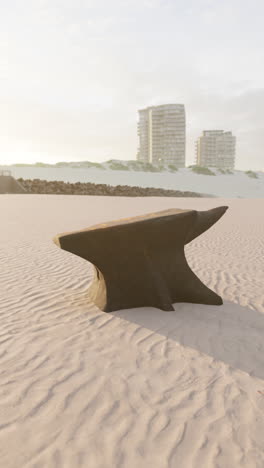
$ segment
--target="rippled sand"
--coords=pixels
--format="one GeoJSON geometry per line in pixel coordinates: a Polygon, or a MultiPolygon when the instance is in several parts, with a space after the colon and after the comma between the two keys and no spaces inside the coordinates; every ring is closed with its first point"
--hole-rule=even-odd
{"type": "Polygon", "coordinates": [[[1,227],[0,234],[0,416],[0,466],[6,468],[76,468],[207,468],[264,467],[263,439],[264,427],[264,215],[264,200],[135,198],[26,195],[1,195],[0,200],[1,227]],[[188,304],[175,304],[175,312],[164,312],[150,307],[105,314],[87,300],[87,289],[92,276],[92,266],[87,262],[59,249],[51,241],[57,233],[74,230],[117,218],[131,216],[173,207],[205,209],[221,205],[229,205],[229,209],[218,223],[186,247],[186,256],[195,273],[210,287],[223,297],[224,305],[219,307],[188,304]]]}

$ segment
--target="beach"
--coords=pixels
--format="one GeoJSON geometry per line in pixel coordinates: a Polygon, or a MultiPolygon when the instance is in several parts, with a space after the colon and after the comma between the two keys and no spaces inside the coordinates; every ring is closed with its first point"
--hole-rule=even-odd
{"type": "Polygon", "coordinates": [[[236,468],[264,468],[263,438],[264,426],[264,267],[264,199],[124,197],[29,195],[0,195],[1,230],[0,235],[0,310],[1,318],[0,359],[0,465],[6,468],[88,468],[236,468]],[[181,303],[174,305],[175,311],[167,312],[149,307],[106,313],[100,311],[89,299],[87,291],[93,275],[92,265],[84,260],[58,248],[51,240],[59,233],[72,231],[112,220],[172,208],[187,208],[203,210],[222,205],[230,206],[228,211],[215,225],[188,245],[185,250],[189,265],[200,279],[223,298],[223,306],[181,303]]]}

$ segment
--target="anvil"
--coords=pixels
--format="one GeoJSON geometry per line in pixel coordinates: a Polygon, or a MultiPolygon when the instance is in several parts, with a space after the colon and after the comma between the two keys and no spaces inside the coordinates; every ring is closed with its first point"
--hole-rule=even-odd
{"type": "Polygon", "coordinates": [[[94,278],[89,288],[89,297],[102,311],[109,312],[124,309],[148,306],[156,307],[165,311],[174,310],[173,304],[183,302],[217,305],[222,305],[222,298],[202,283],[189,266],[185,257],[184,246],[207,230],[222,217],[228,207],[221,206],[205,211],[171,209],[139,216],[122,219],[90,227],[86,229],[57,235],[53,240],[59,247],[88,261],[94,265],[94,278]]]}

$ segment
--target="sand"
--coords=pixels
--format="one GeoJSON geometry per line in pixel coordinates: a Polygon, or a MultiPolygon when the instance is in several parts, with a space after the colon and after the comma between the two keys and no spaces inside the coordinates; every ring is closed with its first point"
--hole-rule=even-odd
{"type": "Polygon", "coordinates": [[[0,238],[0,373],[0,466],[7,468],[75,467],[96,468],[205,468],[264,467],[264,304],[263,300],[264,200],[128,198],[28,195],[1,195],[0,200],[1,225],[0,238]],[[175,312],[164,312],[150,307],[105,314],[87,300],[87,290],[93,270],[89,263],[56,247],[51,240],[57,233],[74,230],[117,218],[131,216],[173,207],[206,209],[229,204],[229,210],[217,224],[186,247],[186,255],[190,265],[203,282],[223,297],[223,307],[175,303],[175,312]]]}

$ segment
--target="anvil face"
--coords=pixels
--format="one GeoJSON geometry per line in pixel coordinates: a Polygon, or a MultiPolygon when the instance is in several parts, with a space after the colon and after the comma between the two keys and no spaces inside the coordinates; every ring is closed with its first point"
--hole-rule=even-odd
{"type": "Polygon", "coordinates": [[[95,268],[94,280],[89,290],[90,297],[98,307],[107,312],[123,309],[147,306],[151,306],[166,310],[174,310],[172,304],[178,302],[185,302],[220,305],[223,299],[204,285],[188,266],[184,252],[184,246],[212,226],[225,212],[228,207],[224,206],[205,211],[172,209],[140,216],[118,220],[70,233],[60,234],[54,238],[54,242],[63,249],[81,257],[94,264],[95,268]]]}

